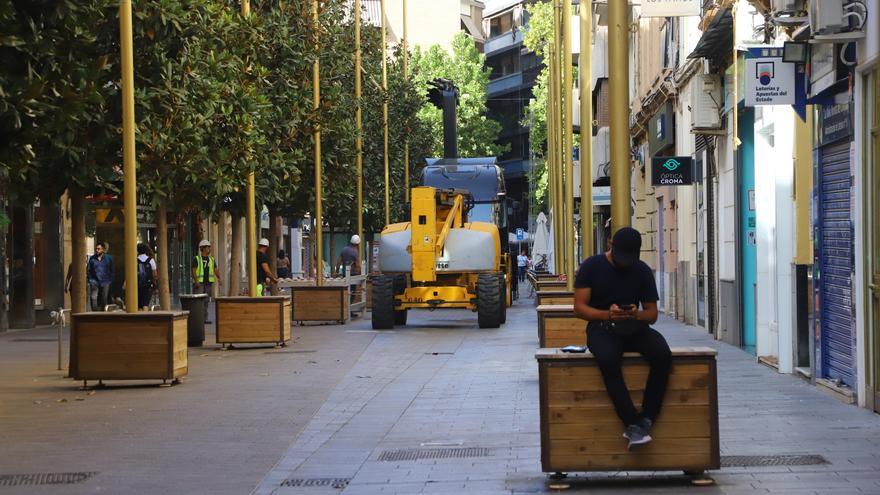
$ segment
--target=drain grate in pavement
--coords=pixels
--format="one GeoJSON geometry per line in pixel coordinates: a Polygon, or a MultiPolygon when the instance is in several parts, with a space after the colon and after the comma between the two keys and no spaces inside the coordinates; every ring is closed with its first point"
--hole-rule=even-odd
{"type": "Polygon", "coordinates": [[[57,342],[57,338],[15,338],[11,340],[15,341],[13,342],[57,342]]]}
{"type": "Polygon", "coordinates": [[[342,489],[348,486],[350,482],[350,478],[309,478],[303,479],[287,479],[281,482],[280,486],[285,487],[328,487],[338,489],[342,489]]]}
{"type": "Polygon", "coordinates": [[[72,472],[68,473],[44,473],[22,474],[0,474],[0,487],[24,486],[47,485],[67,485],[80,483],[85,481],[97,474],[97,472],[72,472]]]}
{"type": "Polygon", "coordinates": [[[426,459],[450,459],[480,457],[488,457],[492,455],[492,450],[488,448],[469,447],[469,448],[418,449],[410,449],[388,450],[382,452],[378,459],[380,461],[414,461],[426,459]]]}
{"type": "Polygon", "coordinates": [[[762,456],[758,455],[756,456],[721,456],[721,463],[722,467],[750,467],[773,466],[796,466],[815,465],[830,464],[829,461],[820,455],[768,455],[762,456]]]}
{"type": "Polygon", "coordinates": [[[423,354],[428,355],[435,355],[433,356],[442,355],[454,355],[454,352],[426,352],[423,354]]]}

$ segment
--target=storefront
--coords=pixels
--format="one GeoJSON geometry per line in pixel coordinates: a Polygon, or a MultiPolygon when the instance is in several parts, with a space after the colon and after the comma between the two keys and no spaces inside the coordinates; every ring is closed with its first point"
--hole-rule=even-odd
{"type": "Polygon", "coordinates": [[[818,106],[817,145],[814,152],[816,166],[814,192],[816,256],[814,265],[817,271],[815,275],[817,300],[816,319],[818,341],[816,346],[817,378],[831,381],[833,385],[854,389],[856,378],[856,346],[853,295],[854,257],[852,211],[852,119],[851,102],[818,106]]]}

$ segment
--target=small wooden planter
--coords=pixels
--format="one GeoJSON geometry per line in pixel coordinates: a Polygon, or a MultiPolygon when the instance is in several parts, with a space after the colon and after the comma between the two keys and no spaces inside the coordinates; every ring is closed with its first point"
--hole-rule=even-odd
{"type": "Polygon", "coordinates": [[[587,345],[587,337],[586,330],[587,322],[575,316],[572,305],[542,305],[537,308],[538,330],[539,343],[541,348],[559,348],[571,345],[583,346],[587,345]]]}
{"type": "Polygon", "coordinates": [[[187,375],[188,369],[187,340],[187,312],[144,312],[134,313],[112,312],[89,312],[72,314],[70,354],[70,374],[74,379],[83,380],[86,386],[88,380],[160,380],[177,382],[179,378],[187,375]]]}
{"type": "MultiPolygon", "coordinates": [[[[539,349],[536,354],[539,367],[542,468],[543,472],[669,470],[680,470],[690,474],[699,474],[706,470],[720,468],[716,362],[714,349],[703,347],[673,347],[673,364],[661,414],[651,432],[654,441],[630,451],[623,436],[624,426],[616,414],[606,390],[597,363],[591,353],[573,354],[563,353],[557,349],[539,349]]],[[[648,364],[637,353],[625,353],[623,360],[624,377],[636,405],[641,403],[648,372],[648,364]]]]}
{"type": "Polygon", "coordinates": [[[536,306],[551,305],[574,305],[574,293],[564,289],[562,290],[549,290],[536,292],[536,306]]]}
{"type": "Polygon", "coordinates": [[[291,337],[290,298],[285,296],[241,297],[218,297],[215,301],[216,316],[215,320],[216,330],[216,343],[221,344],[252,343],[262,343],[284,345],[291,337]]]}
{"type": "Polygon", "coordinates": [[[348,286],[325,286],[321,287],[291,287],[291,294],[293,309],[292,320],[298,322],[304,322],[335,321],[343,324],[350,320],[350,294],[348,286]]]}

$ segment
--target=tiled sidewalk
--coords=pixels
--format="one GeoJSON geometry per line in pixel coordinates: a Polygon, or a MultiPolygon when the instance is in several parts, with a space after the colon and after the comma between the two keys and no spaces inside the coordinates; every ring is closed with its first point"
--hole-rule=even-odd
{"type": "MultiPolygon", "coordinates": [[[[537,368],[533,355],[537,343],[534,307],[524,306],[512,309],[506,326],[498,330],[477,330],[471,313],[413,313],[408,327],[377,336],[290,448],[253,493],[260,494],[338,493],[353,494],[396,493],[503,494],[551,491],[539,463],[540,449],[537,368]],[[387,460],[415,449],[432,449],[442,447],[483,449],[461,459],[387,460]]],[[[693,490],[703,493],[849,493],[880,494],[880,416],[838,402],[795,377],[778,375],[738,349],[715,341],[696,329],[666,319],[657,325],[673,345],[708,345],[719,349],[719,394],[722,455],[816,454],[824,456],[831,464],[799,467],[726,468],[714,473],[715,487],[692,487],[680,473],[610,473],[571,476],[569,492],[610,493],[676,493],[693,490]]]]}

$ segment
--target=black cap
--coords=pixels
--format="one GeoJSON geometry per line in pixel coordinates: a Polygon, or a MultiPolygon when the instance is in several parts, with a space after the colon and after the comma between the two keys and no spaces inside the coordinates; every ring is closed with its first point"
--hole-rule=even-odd
{"type": "Polygon", "coordinates": [[[630,267],[639,259],[641,247],[641,234],[637,230],[630,227],[623,227],[614,234],[612,241],[612,257],[615,264],[621,267],[630,267]]]}

